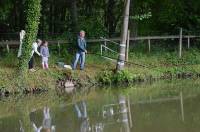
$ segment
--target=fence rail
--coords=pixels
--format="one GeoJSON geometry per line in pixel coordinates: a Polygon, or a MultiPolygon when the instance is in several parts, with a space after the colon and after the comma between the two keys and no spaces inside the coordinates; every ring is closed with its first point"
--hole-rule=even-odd
{"type": "MultiPolygon", "coordinates": [[[[151,36],[135,37],[130,37],[130,41],[148,40],[160,40],[165,39],[163,40],[170,39],[180,39],[180,35],[171,35],[167,36],[151,36]]],[[[101,38],[103,39],[89,39],[86,41],[90,43],[103,42],[115,41],[119,41],[122,39],[118,38],[113,38],[107,39],[101,38]]],[[[16,40],[12,40],[10,41],[0,41],[0,45],[19,45],[20,43],[20,42],[16,40]]],[[[66,40],[49,40],[49,42],[48,40],[49,44],[63,44],[72,43],[66,40]]],[[[185,39],[200,38],[200,36],[188,35],[183,35],[182,38],[185,39]]]]}
{"type": "MultiPolygon", "coordinates": [[[[165,40],[169,39],[173,40],[175,39],[179,40],[179,52],[178,50],[180,59],[182,56],[182,47],[183,39],[187,39],[187,46],[189,50],[190,46],[191,39],[200,38],[200,36],[192,35],[183,35],[182,32],[182,28],[179,35],[175,35],[157,36],[148,36],[134,37],[130,37],[128,41],[138,41],[147,40],[148,47],[148,51],[151,52],[151,40],[165,40]]],[[[121,39],[119,38],[111,38],[109,39],[103,38],[102,37],[98,39],[88,39],[87,42],[90,43],[104,43],[104,46],[107,47],[107,42],[111,42],[119,45],[120,44],[116,42],[120,42],[121,39]]],[[[9,53],[10,46],[18,46],[20,43],[20,41],[13,40],[15,41],[0,41],[0,46],[6,47],[6,48],[9,53]]],[[[50,45],[57,45],[59,50],[59,55],[60,53],[60,45],[63,44],[73,43],[66,40],[50,40],[48,41],[50,45]]],[[[128,58],[128,52],[126,52],[126,58],[128,58]]],[[[127,51],[129,50],[128,48],[127,51]]],[[[128,45],[127,47],[129,47],[128,45]]]]}

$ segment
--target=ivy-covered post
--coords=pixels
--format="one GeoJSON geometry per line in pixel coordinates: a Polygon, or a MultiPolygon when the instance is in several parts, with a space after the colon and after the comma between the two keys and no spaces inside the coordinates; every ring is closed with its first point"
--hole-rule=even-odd
{"type": "Polygon", "coordinates": [[[35,40],[38,32],[38,27],[40,18],[41,4],[41,0],[25,0],[25,4],[26,10],[25,8],[26,18],[25,32],[26,31],[25,37],[23,41],[22,50],[22,54],[19,63],[19,73],[23,76],[27,72],[28,68],[28,63],[31,56],[31,50],[32,44],[35,40]]]}

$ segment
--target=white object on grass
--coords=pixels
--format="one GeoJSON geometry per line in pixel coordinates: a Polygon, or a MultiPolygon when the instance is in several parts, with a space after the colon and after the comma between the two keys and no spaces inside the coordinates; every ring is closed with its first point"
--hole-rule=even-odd
{"type": "Polygon", "coordinates": [[[69,65],[64,65],[64,68],[72,70],[72,67],[69,65]]]}

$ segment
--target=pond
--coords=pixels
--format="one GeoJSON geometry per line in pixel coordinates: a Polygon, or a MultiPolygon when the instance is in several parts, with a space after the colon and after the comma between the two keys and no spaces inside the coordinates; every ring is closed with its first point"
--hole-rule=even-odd
{"type": "Polygon", "coordinates": [[[32,95],[21,97],[10,97],[5,99],[1,99],[0,104],[0,131],[5,132],[39,132],[41,129],[41,132],[104,132],[162,132],[198,132],[200,128],[200,80],[175,80],[173,81],[162,81],[151,84],[140,84],[132,86],[129,88],[109,88],[99,89],[99,88],[87,90],[80,90],[77,94],[69,96],[66,95],[62,96],[53,91],[44,94],[32,95]]]}

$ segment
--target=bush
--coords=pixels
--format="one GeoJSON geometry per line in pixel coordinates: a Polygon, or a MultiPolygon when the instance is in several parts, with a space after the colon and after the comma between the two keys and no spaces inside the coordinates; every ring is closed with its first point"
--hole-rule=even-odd
{"type": "Polygon", "coordinates": [[[129,84],[134,81],[134,75],[132,75],[126,70],[119,71],[115,73],[116,72],[106,70],[102,72],[97,76],[99,77],[97,77],[99,82],[103,84],[111,84],[109,85],[114,84],[129,84]]]}

